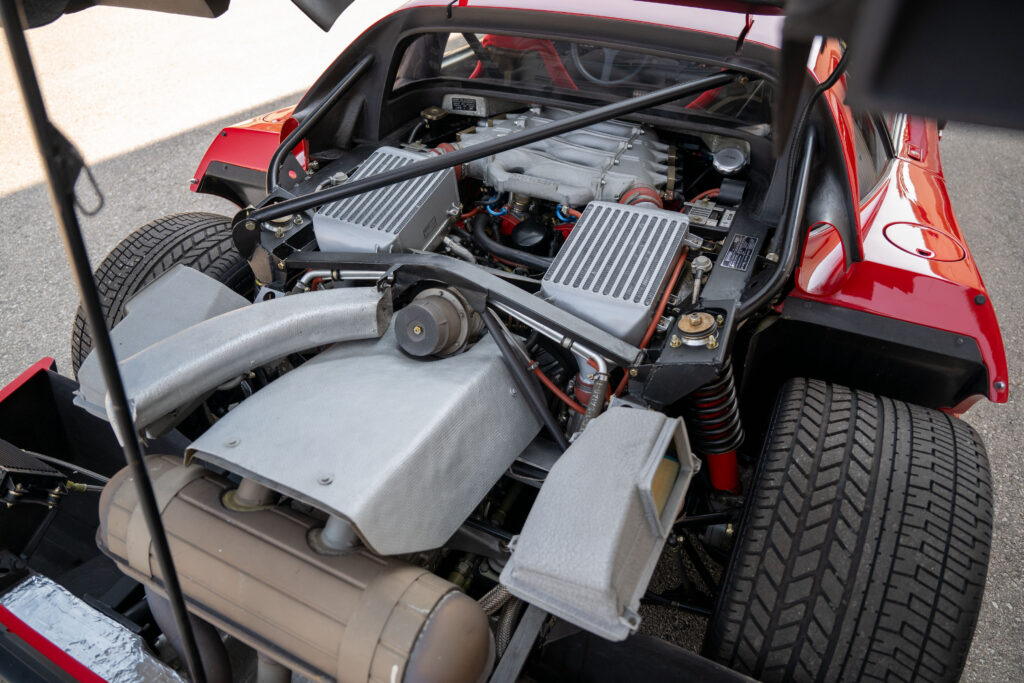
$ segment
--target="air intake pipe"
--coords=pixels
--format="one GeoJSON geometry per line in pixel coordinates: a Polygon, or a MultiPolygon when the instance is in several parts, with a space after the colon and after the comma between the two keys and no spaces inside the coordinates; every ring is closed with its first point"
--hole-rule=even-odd
{"type": "MultiPolygon", "coordinates": [[[[398,681],[476,682],[490,673],[495,648],[486,615],[477,603],[448,582],[408,563],[358,550],[344,555],[320,555],[310,548],[306,537],[323,523],[282,506],[250,511],[231,511],[221,502],[233,484],[202,467],[183,465],[180,459],[156,455],[146,459],[180,579],[191,612],[289,668],[311,678],[336,678],[339,682],[398,681]]],[[[150,540],[127,468],[113,477],[101,494],[98,545],[129,576],[162,593],[164,586],[152,556],[150,540]]]]}

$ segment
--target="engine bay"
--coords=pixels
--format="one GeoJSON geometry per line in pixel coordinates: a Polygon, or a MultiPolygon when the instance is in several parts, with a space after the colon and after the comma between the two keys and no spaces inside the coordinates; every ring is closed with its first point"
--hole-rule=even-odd
{"type": "MultiPolygon", "coordinates": [[[[150,439],[176,429],[191,439],[184,464],[162,461],[154,486],[181,519],[167,522],[194,553],[210,553],[202,527],[216,527],[235,540],[214,580],[225,586],[244,569],[243,547],[291,567],[331,565],[340,577],[373,571],[355,556],[382,558],[379,580],[414,569],[437,579],[422,608],[441,613],[449,585],[477,599],[486,620],[473,610],[457,619],[469,631],[487,623],[496,636],[476,639],[472,666],[481,668],[508,647],[509,630],[527,601],[593,634],[620,641],[639,628],[641,599],[681,509],[725,517],[708,542],[728,552],[727,518],[739,509],[737,451],[744,439],[729,351],[741,300],[770,250],[768,224],[754,213],[768,176],[747,139],[610,118],[516,146],[515,139],[578,116],[568,109],[452,93],[383,143],[312,157],[270,193],[277,202],[369,182],[380,187],[267,220],[236,219],[235,241],[257,278],[254,304],[190,269],[174,268],[135,298],[113,335],[137,428],[150,439]],[[501,151],[387,182],[376,181],[505,141],[501,151]],[[209,507],[218,498],[237,520],[209,507]]],[[[263,652],[271,645],[290,668],[313,675],[336,675],[329,660],[281,639],[291,617],[248,618],[252,596],[200,588],[199,565],[185,565],[186,591],[209,621],[263,652]]],[[[138,504],[126,487],[110,485],[101,505],[100,545],[123,571],[153,586],[147,546],[129,526],[138,504]]],[[[413,584],[397,582],[398,592],[347,578],[332,589],[361,604],[399,604],[413,584]]],[[[80,367],[78,405],[106,418],[106,388],[91,355],[80,367]]],[[[423,655],[413,641],[389,649],[408,672],[423,655]]],[[[269,573],[260,582],[263,598],[278,601],[286,589],[269,573]]],[[[346,661],[377,662],[380,646],[363,643],[346,661]]]]}

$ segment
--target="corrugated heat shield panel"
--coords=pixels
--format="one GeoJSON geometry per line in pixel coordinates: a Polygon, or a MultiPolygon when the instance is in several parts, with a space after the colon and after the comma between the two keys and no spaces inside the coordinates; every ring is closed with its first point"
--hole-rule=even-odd
{"type": "MultiPolygon", "coordinates": [[[[372,253],[429,249],[440,240],[447,225],[448,211],[459,202],[455,173],[451,168],[436,172],[327,204],[318,209],[313,220],[316,238],[321,251],[372,253]]],[[[425,154],[389,147],[381,147],[366,159],[349,179],[356,180],[388,172],[424,158],[425,154]]]]}
{"type": "Polygon", "coordinates": [[[630,206],[609,202],[591,202],[583,212],[566,243],[559,252],[543,279],[541,293],[544,298],[632,344],[639,343],[652,318],[655,305],[665,286],[688,231],[688,218],[680,213],[659,209],[630,206]]]}

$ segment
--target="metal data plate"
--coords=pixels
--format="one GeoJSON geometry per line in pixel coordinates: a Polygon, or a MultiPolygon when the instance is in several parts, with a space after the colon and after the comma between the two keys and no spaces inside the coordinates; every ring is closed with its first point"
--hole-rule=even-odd
{"type": "Polygon", "coordinates": [[[253,479],[285,494],[351,521],[368,547],[385,556],[441,547],[539,431],[539,425],[516,388],[493,341],[487,335],[462,355],[428,361],[408,357],[399,350],[391,329],[379,341],[338,344],[254,394],[220,420],[189,447],[187,454],[253,479]]]}

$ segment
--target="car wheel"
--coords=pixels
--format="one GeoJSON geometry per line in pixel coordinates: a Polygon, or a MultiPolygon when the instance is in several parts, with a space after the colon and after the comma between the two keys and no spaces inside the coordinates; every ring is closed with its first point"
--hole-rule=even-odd
{"type": "MultiPolygon", "coordinates": [[[[205,273],[244,295],[251,294],[254,284],[254,279],[246,261],[239,254],[232,243],[230,220],[220,215],[196,212],[175,214],[158,219],[139,228],[122,241],[104,260],[94,274],[107,326],[114,327],[124,316],[124,304],[146,286],[175,265],[183,264],[205,273]]],[[[91,349],[92,341],[82,308],[78,307],[71,342],[72,367],[76,377],[80,366],[91,349]]]]}
{"type": "Polygon", "coordinates": [[[780,394],[728,572],[707,632],[706,655],[762,681],[922,680],[931,682],[959,680],[981,604],[991,540],[992,492],[986,453],[980,438],[968,424],[940,412],[814,380],[789,381],[780,394]]]}

